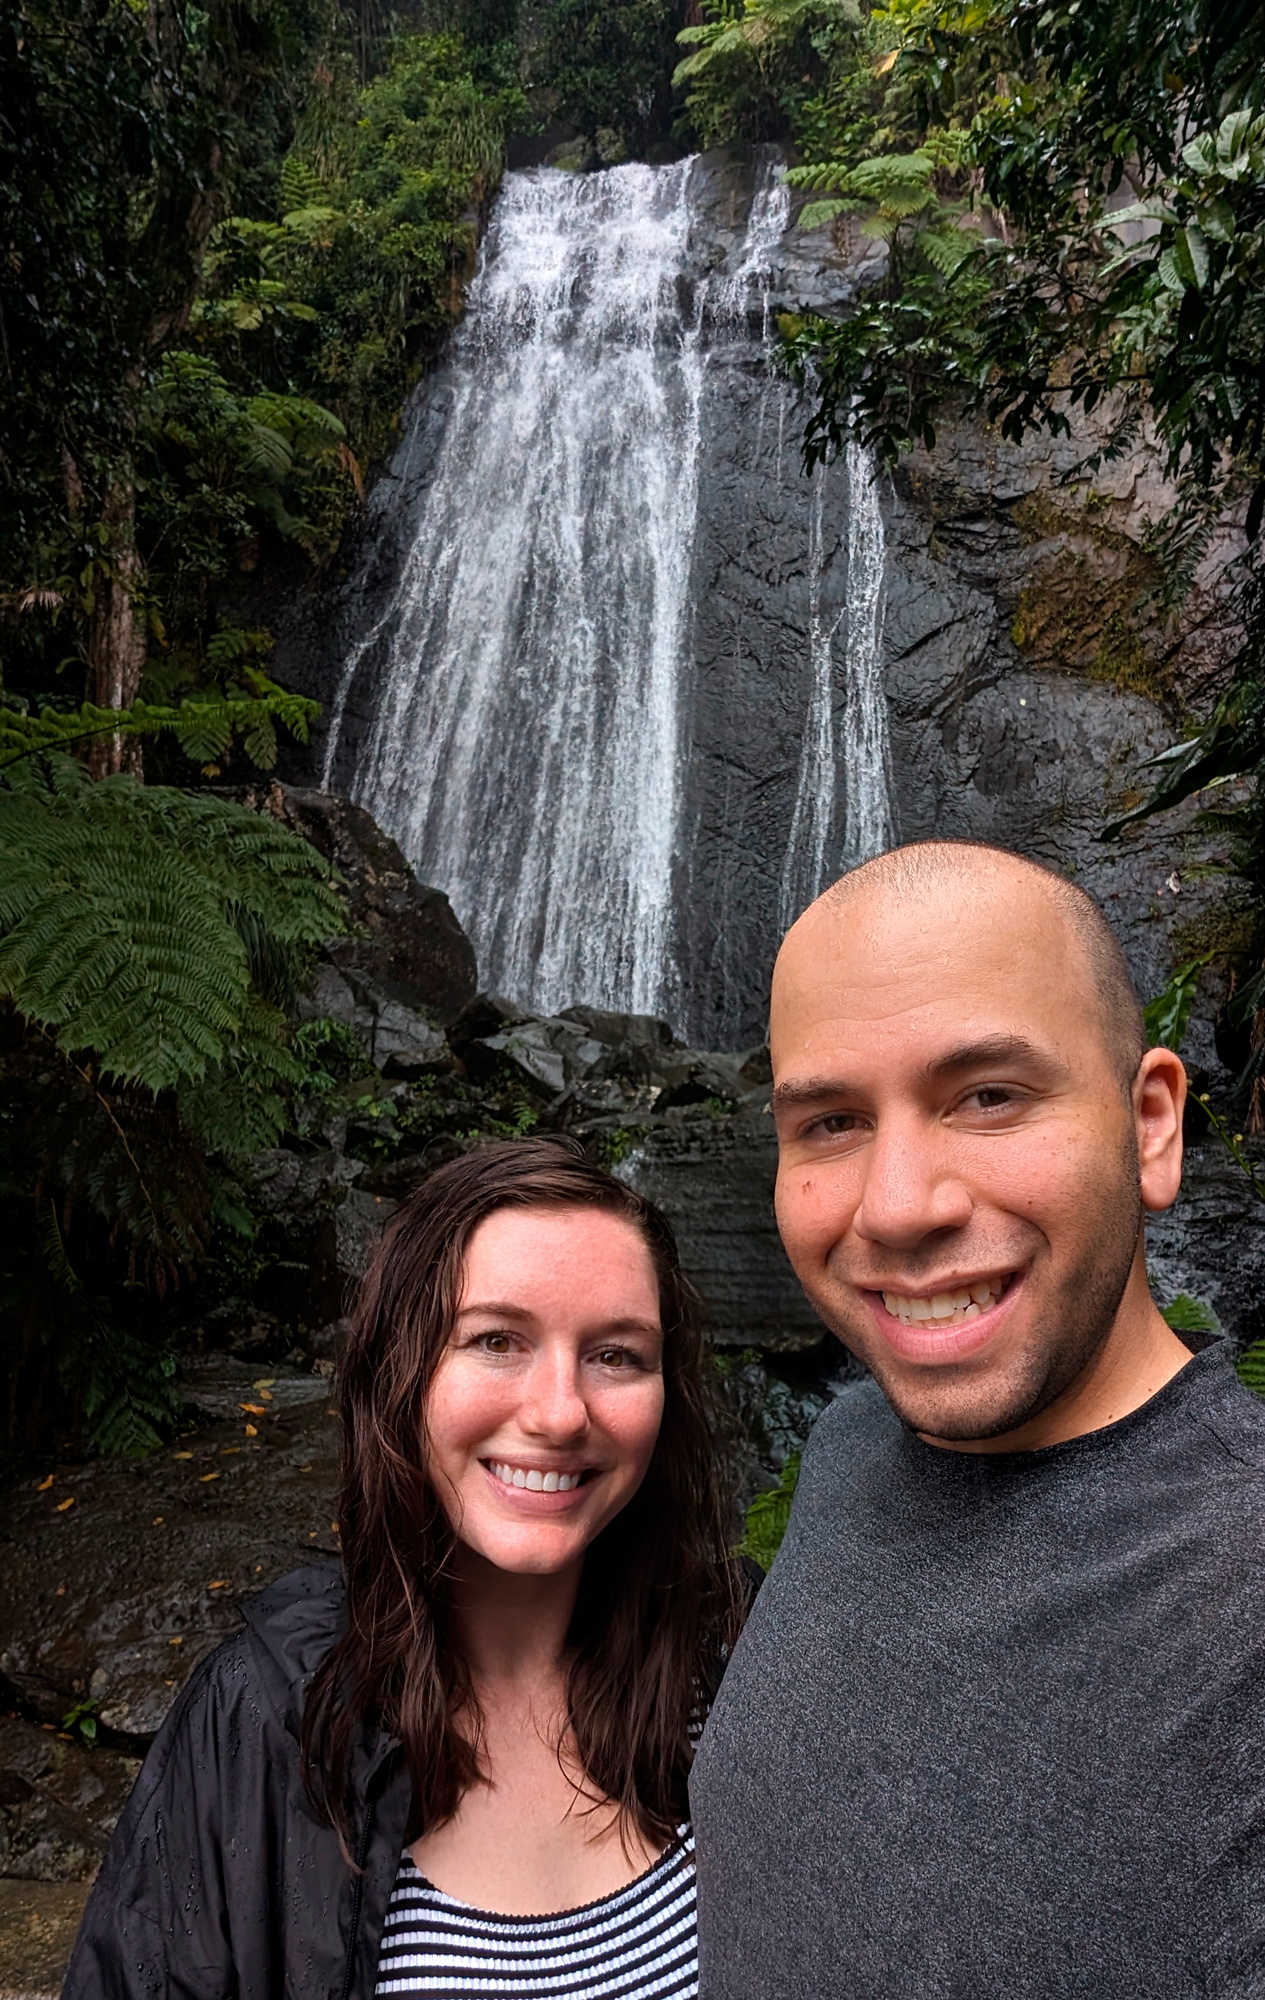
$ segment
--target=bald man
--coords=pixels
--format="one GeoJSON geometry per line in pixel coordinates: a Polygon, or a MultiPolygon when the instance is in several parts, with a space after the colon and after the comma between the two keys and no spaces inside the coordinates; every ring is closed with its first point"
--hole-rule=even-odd
{"type": "Polygon", "coordinates": [[[802,1285],[822,1318],[870,1372],[824,1412],[807,1447],[787,1538],[740,1641],[703,1738],[692,1785],[699,1867],[702,2000],[1247,2000],[1265,1995],[1265,1406],[1239,1385],[1225,1344],[1173,1335],[1149,1295],[1143,1218],[1179,1192],[1184,1071],[1173,1053],[1148,1049],[1120,948],[1095,903],[1065,881],[1015,856],[967,844],[929,842],[872,861],[829,890],[789,932],[776,966],[771,1017],[780,1230],[802,1285]]]}

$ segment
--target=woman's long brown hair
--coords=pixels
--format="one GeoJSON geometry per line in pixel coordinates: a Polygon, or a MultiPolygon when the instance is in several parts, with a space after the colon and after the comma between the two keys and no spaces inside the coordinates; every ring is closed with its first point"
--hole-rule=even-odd
{"type": "Polygon", "coordinates": [[[466,1790],[481,1779],[477,1700],[447,1610],[447,1579],[455,1537],[425,1468],[425,1408],[429,1387],[448,1343],[462,1288],[466,1245],[478,1223],[502,1207],[598,1208],[629,1221],[643,1237],[657,1272],[663,1333],[664,1413],[656,1446],[641,1489],[587,1549],[571,1631],[567,1703],[576,1752],[589,1787],[612,1800],[647,1840],[665,1843],[686,1815],[692,1729],[714,1692],[738,1623],[738,1589],[726,1546],[728,1522],[708,1416],[697,1297],[681,1269],[670,1225],[654,1206],[595,1163],[573,1141],[533,1139],[489,1145],[435,1170],[393,1216],[363,1281],[341,1370],[338,1395],[344,1451],[339,1513],[347,1594],[347,1627],[313,1678],[301,1726],[304,1779],[313,1805],[350,1851],[356,1810],[352,1757],[367,1725],[386,1727],[404,1746],[413,1783],[416,1821],[423,1830],[452,1816],[466,1790]]]}

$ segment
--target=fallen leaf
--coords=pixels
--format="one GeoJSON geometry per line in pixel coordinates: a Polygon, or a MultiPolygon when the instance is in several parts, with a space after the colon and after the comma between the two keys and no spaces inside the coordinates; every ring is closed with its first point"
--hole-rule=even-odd
{"type": "Polygon", "coordinates": [[[338,1534],[340,1531],[338,1522],[335,1521],[330,1523],[331,1532],[338,1534]]]}
{"type": "Polygon", "coordinates": [[[268,1390],[274,1387],[277,1378],[273,1377],[259,1378],[252,1383],[252,1387],[257,1391],[263,1391],[268,1390]]]}
{"type": "Polygon", "coordinates": [[[266,1414],[266,1407],[261,1403],[241,1403],[238,1408],[251,1415],[259,1415],[266,1414]]]}
{"type": "Polygon", "coordinates": [[[317,1536],[318,1532],[316,1529],[309,1531],[309,1538],[313,1538],[317,1536]]]}
{"type": "Polygon", "coordinates": [[[200,1476],[200,1483],[208,1483],[217,1479],[222,1475],[217,1471],[200,1476]]]}
{"type": "Polygon", "coordinates": [[[174,1646],[178,1646],[183,1644],[183,1637],[178,1635],[169,1639],[168,1644],[174,1646]]]}
{"type": "Polygon", "coordinates": [[[207,1587],[210,1590],[219,1590],[226,1589],[231,1587],[231,1580],[225,1579],[211,1581],[207,1587]]]}
{"type": "Polygon", "coordinates": [[[240,1451],[240,1447],[231,1447],[223,1446],[221,1449],[221,1455],[237,1455],[240,1451]]]}
{"type": "Polygon", "coordinates": [[[50,1474],[37,1486],[37,1491],[42,1492],[47,1491],[54,1483],[56,1475],[50,1474]]]}
{"type": "Polygon", "coordinates": [[[55,1591],[55,1595],[60,1597],[66,1594],[65,1586],[59,1586],[55,1591]]]}
{"type": "Polygon", "coordinates": [[[75,1504],[75,1497],[71,1496],[57,1504],[55,1511],[64,1512],[75,1504]]]}
{"type": "Polygon", "coordinates": [[[182,1460],[191,1460],[194,1456],[193,1451],[178,1451],[172,1453],[173,1459],[182,1460]]]}
{"type": "Polygon", "coordinates": [[[245,1435],[249,1437],[256,1437],[258,1434],[257,1426],[249,1423],[244,1426],[245,1435]]]}
{"type": "Polygon", "coordinates": [[[152,1525],[164,1525],[164,1517],[154,1517],[152,1525]]]}
{"type": "Polygon", "coordinates": [[[270,1390],[265,1389],[258,1392],[264,1404],[269,1403],[274,1399],[270,1390]]]}

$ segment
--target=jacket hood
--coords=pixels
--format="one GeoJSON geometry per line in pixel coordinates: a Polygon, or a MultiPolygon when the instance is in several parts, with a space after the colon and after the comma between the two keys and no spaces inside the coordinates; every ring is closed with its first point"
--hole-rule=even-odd
{"type": "Polygon", "coordinates": [[[341,1564],[329,1563],[304,1567],[280,1579],[242,1606],[245,1623],[284,1683],[294,1712],[300,1712],[306,1684],[340,1635],[345,1623],[345,1586],[341,1564]]]}

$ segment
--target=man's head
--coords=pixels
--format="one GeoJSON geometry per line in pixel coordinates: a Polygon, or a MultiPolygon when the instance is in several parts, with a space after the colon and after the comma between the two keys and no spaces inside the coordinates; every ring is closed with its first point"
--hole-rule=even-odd
{"type": "Polygon", "coordinates": [[[1016,1430],[1070,1389],[1127,1309],[1152,1314],[1141,1249],[1142,1212],[1168,1206],[1178,1193],[1183,1070],[1169,1050],[1146,1051],[1140,1011],[1119,946],[1095,903],[1067,881],[1020,857],[973,843],[931,842],[897,850],[851,872],[808,909],[785,938],[774,975],[771,1034],[780,1153],[777,1205],[782,1235],[800,1280],[819,1313],[872,1371],[899,1415],[919,1432],[947,1440],[986,1439],[1016,1430]]]}

